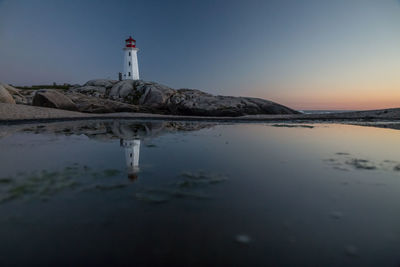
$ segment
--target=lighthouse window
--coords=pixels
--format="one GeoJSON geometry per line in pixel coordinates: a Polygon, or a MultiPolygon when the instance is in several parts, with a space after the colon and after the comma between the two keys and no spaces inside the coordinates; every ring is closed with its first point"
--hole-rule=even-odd
{"type": "Polygon", "coordinates": [[[129,66],[131,66],[131,62],[129,60],[129,66]]]}
{"type": "Polygon", "coordinates": [[[131,56],[131,52],[129,52],[129,56],[131,56]]]}
{"type": "Polygon", "coordinates": [[[131,73],[129,71],[128,74],[129,78],[131,75],[131,73]]]}

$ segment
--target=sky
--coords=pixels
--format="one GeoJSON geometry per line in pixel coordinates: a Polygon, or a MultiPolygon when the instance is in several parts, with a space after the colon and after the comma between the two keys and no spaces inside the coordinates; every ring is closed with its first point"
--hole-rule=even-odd
{"type": "Polygon", "coordinates": [[[274,101],[296,109],[344,109],[349,110],[400,107],[400,0],[394,0],[233,0],[158,0],[129,1],[107,0],[0,0],[0,81],[17,85],[24,85],[60,83],[82,84],[91,79],[100,78],[117,79],[123,67],[123,50],[124,40],[131,35],[137,40],[140,79],[158,82],[176,88],[196,88],[213,94],[258,97],[274,101]]]}

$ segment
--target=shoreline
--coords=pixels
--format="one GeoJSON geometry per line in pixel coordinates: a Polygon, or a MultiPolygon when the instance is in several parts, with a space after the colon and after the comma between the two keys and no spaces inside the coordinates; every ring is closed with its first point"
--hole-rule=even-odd
{"type": "Polygon", "coordinates": [[[83,113],[57,109],[15,104],[0,104],[0,125],[7,125],[56,122],[67,121],[98,120],[107,120],[111,119],[128,120],[157,120],[180,121],[231,122],[235,123],[246,122],[288,122],[305,123],[328,122],[334,123],[337,122],[375,122],[379,121],[386,122],[400,122],[400,108],[385,109],[379,110],[358,111],[321,114],[302,114],[280,115],[250,115],[235,117],[221,117],[199,116],[171,115],[144,113],[107,113],[103,114],[83,113]]]}

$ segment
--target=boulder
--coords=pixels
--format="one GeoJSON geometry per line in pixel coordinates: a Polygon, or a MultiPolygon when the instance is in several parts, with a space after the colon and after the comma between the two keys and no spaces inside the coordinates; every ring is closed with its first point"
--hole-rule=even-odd
{"type": "Polygon", "coordinates": [[[7,84],[0,83],[0,85],[4,87],[12,96],[16,104],[29,104],[29,100],[23,95],[21,93],[22,90],[16,88],[7,84]]]}
{"type": "Polygon", "coordinates": [[[151,82],[136,81],[135,88],[138,93],[140,97],[138,104],[152,107],[157,107],[159,108],[165,106],[168,100],[172,95],[176,93],[176,90],[166,86],[157,83],[151,82]]]}
{"type": "Polygon", "coordinates": [[[19,89],[16,88],[10,85],[4,83],[0,83],[0,85],[4,87],[11,95],[18,95],[19,93],[19,89]]]}
{"type": "Polygon", "coordinates": [[[93,79],[95,80],[91,80],[87,82],[86,82],[84,86],[104,87],[107,89],[112,87],[118,82],[117,80],[101,79],[93,79]]]}
{"type": "Polygon", "coordinates": [[[60,92],[59,92],[55,90],[40,90],[35,93],[35,94],[32,101],[32,105],[37,106],[47,107],[61,109],[77,111],[77,108],[74,102],[68,97],[60,92]]]}
{"type": "Polygon", "coordinates": [[[111,89],[108,98],[120,101],[127,103],[155,108],[163,108],[169,97],[174,94],[176,90],[160,84],[153,82],[145,82],[141,80],[124,80],[115,84],[111,89]]]}
{"type": "Polygon", "coordinates": [[[0,103],[5,103],[16,104],[16,103],[12,96],[6,88],[2,85],[0,85],[0,103]]]}
{"type": "Polygon", "coordinates": [[[128,99],[127,99],[129,96],[134,94],[134,82],[136,81],[130,80],[122,80],[124,81],[120,81],[113,86],[110,91],[109,96],[112,99],[119,99],[124,100],[124,99],[128,101],[128,99]]]}

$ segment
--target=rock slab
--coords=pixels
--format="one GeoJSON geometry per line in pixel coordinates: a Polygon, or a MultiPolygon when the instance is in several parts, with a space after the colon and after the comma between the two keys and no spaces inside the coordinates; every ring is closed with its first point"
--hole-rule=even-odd
{"type": "Polygon", "coordinates": [[[16,104],[16,103],[12,96],[6,88],[1,84],[0,85],[0,103],[3,103],[16,104]]]}
{"type": "Polygon", "coordinates": [[[35,94],[32,101],[32,105],[35,106],[47,107],[59,109],[75,111],[78,110],[74,102],[68,97],[62,93],[55,90],[40,90],[35,93],[35,94]]]}

